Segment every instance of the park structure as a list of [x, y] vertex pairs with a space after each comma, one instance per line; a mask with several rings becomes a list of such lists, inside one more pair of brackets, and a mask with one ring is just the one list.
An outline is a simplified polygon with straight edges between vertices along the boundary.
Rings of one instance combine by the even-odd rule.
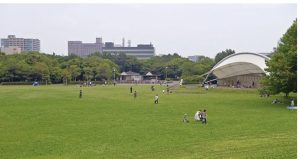
[[262, 54], [253, 53], [247, 52], [243, 52], [241, 53], [237, 53], [226, 57], [217, 63], [210, 71], [203, 75], [206, 75], [204, 82], [209, 82], [207, 80], [210, 75], [214, 75], [216, 78], [209, 81], [217, 81], [218, 85], [221, 86], [235, 87], [252, 88], [256, 88], [260, 87], [260, 83], [259, 82], [262, 78], [262, 77], [268, 73], [264, 70], [267, 68], [266, 63], [266, 61], [270, 59], [270, 58]]

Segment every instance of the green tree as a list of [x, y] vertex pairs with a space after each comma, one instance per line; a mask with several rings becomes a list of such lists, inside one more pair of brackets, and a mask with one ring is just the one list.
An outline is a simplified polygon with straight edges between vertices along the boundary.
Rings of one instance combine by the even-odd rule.
[[63, 77], [62, 70], [62, 69], [56, 66], [55, 67], [51, 67], [49, 68], [50, 70], [50, 81], [54, 83], [59, 83], [61, 82]]
[[70, 65], [68, 68], [68, 70], [70, 73], [73, 80], [76, 81], [78, 76], [81, 74], [81, 70], [79, 66], [77, 65]]
[[68, 83], [68, 81], [70, 81], [72, 77], [71, 74], [67, 69], [63, 69], [62, 74], [63, 80], [66, 86]]
[[34, 64], [32, 68], [31, 74], [30, 75], [34, 81], [35, 80], [40, 81], [40, 80], [45, 81], [47, 80], [47, 82], [50, 78], [50, 74], [48, 66], [44, 63], [42, 63], [38, 62]]
[[87, 80], [87, 81], [92, 79], [93, 78], [95, 74], [93, 73], [93, 69], [90, 67], [84, 67], [83, 72], [84, 70], [84, 75], [83, 75], [85, 80]]
[[283, 36], [280, 40], [277, 47], [272, 55], [270, 60], [266, 62], [268, 75], [263, 78], [262, 82], [264, 89], [269, 91], [270, 93], [275, 94], [282, 92], [285, 93], [285, 96], [288, 96], [290, 92], [297, 92], [297, 20], [295, 20], [292, 25]]
[[235, 51], [230, 49], [226, 49], [225, 51], [222, 51], [218, 53], [217, 54], [215, 57], [215, 62], [216, 64], [224, 58], [230, 55], [235, 53]]

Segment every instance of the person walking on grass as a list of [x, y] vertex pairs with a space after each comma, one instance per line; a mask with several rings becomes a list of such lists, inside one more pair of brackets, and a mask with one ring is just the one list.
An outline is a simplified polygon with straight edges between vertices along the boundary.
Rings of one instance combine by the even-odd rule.
[[158, 104], [158, 100], [159, 98], [157, 94], [156, 95], [154, 99], [154, 103], [157, 104]]
[[130, 93], [132, 93], [133, 89], [131, 85], [130, 89]]
[[80, 89], [79, 98], [82, 98], [82, 89]]
[[134, 98], [135, 100], [137, 96], [137, 92], [135, 91], [134, 91]]

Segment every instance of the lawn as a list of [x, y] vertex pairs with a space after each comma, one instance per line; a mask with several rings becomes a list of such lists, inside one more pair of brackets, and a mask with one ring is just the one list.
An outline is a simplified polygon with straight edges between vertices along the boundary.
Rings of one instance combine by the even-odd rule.
[[[163, 86], [155, 86], [156, 90], [152, 92], [149, 85], [145, 86], [133, 85], [133, 89], [137, 91], [137, 99], [129, 92], [129, 85], [83, 87], [83, 98], [79, 99], [79, 87], [74, 85], [67, 86], [59, 85], [37, 87], [27, 86], [0, 86], [0, 159], [23, 158], [45, 159], [66, 158], [70, 159], [79, 158], [106, 158], [110, 159], [117, 158], [123, 159], [128, 158], [179, 159], [202, 158], [282, 158], [289, 159], [296, 158], [297, 152], [297, 111], [286, 110], [289, 101], [281, 96], [259, 97], [257, 89], [234, 89], [216, 88], [206, 91], [199, 87], [193, 86], [188, 86], [176, 89], [172, 94], [162, 94]], [[206, 109], [208, 116], [208, 124], [204, 125], [193, 120], [194, 113], [200, 109]], [[191, 123], [181, 123], [184, 112], [188, 114]], [[271, 101], [276, 98], [286, 103], [272, 105]], [[153, 102], [155, 93], [159, 95], [159, 103], [155, 106]]]

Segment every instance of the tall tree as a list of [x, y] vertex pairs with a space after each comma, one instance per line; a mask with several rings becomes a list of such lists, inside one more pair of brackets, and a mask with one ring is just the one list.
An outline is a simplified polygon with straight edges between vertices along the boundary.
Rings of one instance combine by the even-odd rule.
[[223, 59], [224, 58], [230, 55], [235, 53], [235, 51], [230, 49], [225, 49], [227, 50], [217, 53], [217, 55], [215, 57], [215, 63], [217, 63]]
[[280, 40], [276, 49], [270, 60], [266, 62], [268, 75], [263, 78], [262, 83], [267, 90], [271, 93], [276, 94], [281, 92], [285, 93], [285, 96], [288, 96], [290, 92], [297, 92], [297, 20], [295, 20], [292, 25], [283, 36]]

